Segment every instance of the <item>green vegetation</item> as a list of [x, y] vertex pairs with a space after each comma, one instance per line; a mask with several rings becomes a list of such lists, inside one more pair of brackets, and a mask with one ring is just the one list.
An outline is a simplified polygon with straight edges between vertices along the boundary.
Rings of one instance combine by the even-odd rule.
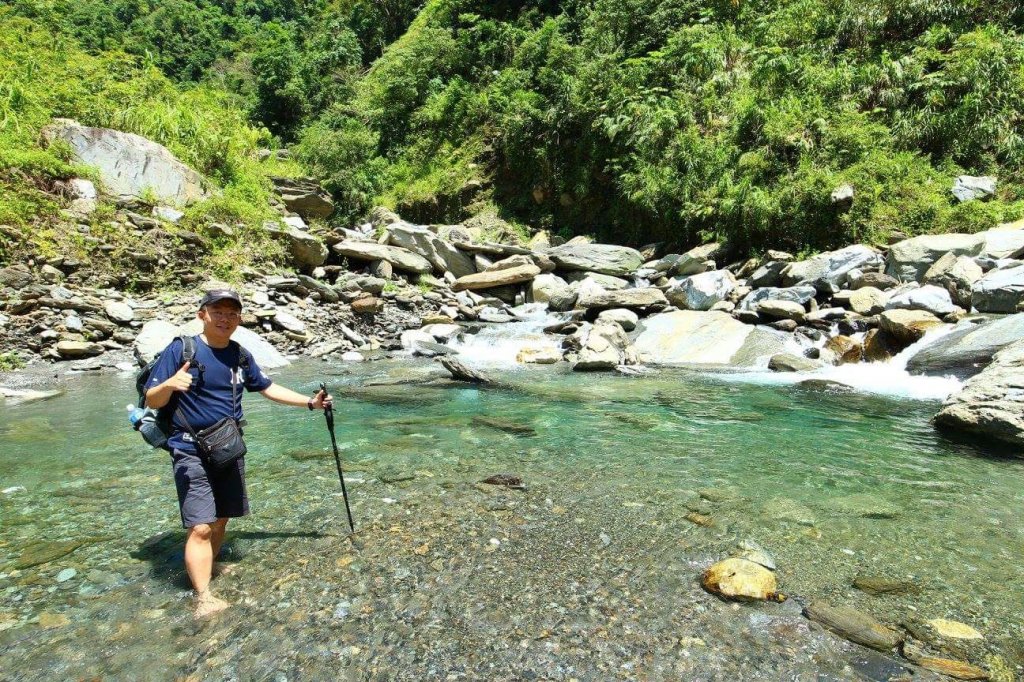
[[[1024, 5], [1013, 0], [533, 0], [519, 2], [464, 0], [334, 0], [215, 2], [208, 0], [17, 0], [0, 17], [0, 208], [0, 222], [24, 226], [56, 210], [43, 191], [51, 180], [79, 173], [58, 150], [41, 151], [34, 144], [40, 125], [57, 115], [152, 136], [222, 186], [225, 192], [188, 215], [194, 228], [207, 219], [257, 226], [265, 209], [266, 171], [251, 154], [256, 146], [290, 145], [302, 167], [335, 194], [340, 224], [359, 218], [377, 202], [420, 222], [454, 222], [482, 212], [565, 236], [587, 232], [618, 243], [727, 241], [736, 253], [775, 248], [803, 251], [929, 232], [980, 230], [1024, 215]], [[957, 204], [949, 190], [959, 174], [998, 176], [998, 194], [988, 200]], [[856, 190], [852, 206], [835, 206], [829, 196], [846, 182]]]
[[11, 351], [4, 353], [0, 353], [0, 372], [5, 372], [17, 370], [25, 366], [25, 362], [21, 358], [16, 352]]

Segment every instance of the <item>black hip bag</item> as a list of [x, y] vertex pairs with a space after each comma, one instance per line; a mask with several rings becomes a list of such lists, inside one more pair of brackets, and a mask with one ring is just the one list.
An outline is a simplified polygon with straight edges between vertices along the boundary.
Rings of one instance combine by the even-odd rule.
[[[209, 465], [216, 469], [222, 469], [228, 467], [246, 454], [247, 450], [238, 422], [233, 416], [223, 418], [207, 428], [197, 431], [193, 429], [184, 416], [179, 408], [176, 413], [194, 440], [198, 453], [205, 461]], [[232, 380], [232, 413], [237, 403], [237, 391], [235, 382], [238, 371], [236, 367], [233, 373]]]

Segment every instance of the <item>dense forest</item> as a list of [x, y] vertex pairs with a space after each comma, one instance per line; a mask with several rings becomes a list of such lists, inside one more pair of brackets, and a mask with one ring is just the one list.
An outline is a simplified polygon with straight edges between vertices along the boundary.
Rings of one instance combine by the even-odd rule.
[[[57, 149], [41, 150], [37, 130], [55, 115], [152, 136], [226, 189], [197, 210], [205, 215], [258, 223], [269, 173], [314, 175], [336, 196], [340, 209], [332, 220], [346, 225], [380, 202], [419, 222], [451, 222], [492, 211], [515, 223], [567, 235], [587, 233], [618, 243], [727, 241], [737, 253], [779, 248], [805, 251], [929, 232], [977, 231], [1024, 214], [1024, 3], [1008, 0], [594, 0], [549, 1], [411, 0], [16, 0], [0, 11], [0, 223], [25, 224], [52, 210], [40, 189], [47, 179], [76, 172]], [[960, 174], [997, 176], [997, 194], [984, 201], [956, 202], [949, 189]], [[290, 147], [293, 160], [258, 165], [256, 148]], [[834, 203], [830, 195], [844, 183], [854, 188], [853, 203]]]

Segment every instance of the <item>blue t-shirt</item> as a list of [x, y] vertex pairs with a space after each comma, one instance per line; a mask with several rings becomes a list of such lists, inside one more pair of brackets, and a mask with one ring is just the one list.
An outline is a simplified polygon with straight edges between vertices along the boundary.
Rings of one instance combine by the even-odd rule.
[[[224, 348], [212, 348], [197, 335], [195, 339], [195, 356], [188, 371], [194, 380], [188, 392], [175, 392], [165, 409], [179, 410], [193, 430], [199, 431], [212, 425], [224, 417], [232, 416], [240, 422], [243, 418], [241, 402], [243, 387], [250, 392], [265, 390], [273, 383], [260, 369], [250, 353], [248, 371], [239, 368], [240, 345], [232, 344]], [[184, 363], [182, 339], [175, 339], [160, 355], [147, 383], [147, 390], [161, 384], [178, 372]], [[172, 434], [168, 440], [168, 447], [192, 453], [196, 451], [193, 440], [180, 416], [175, 413]], [[232, 381], [240, 385], [234, 390], [238, 398], [233, 401]]]

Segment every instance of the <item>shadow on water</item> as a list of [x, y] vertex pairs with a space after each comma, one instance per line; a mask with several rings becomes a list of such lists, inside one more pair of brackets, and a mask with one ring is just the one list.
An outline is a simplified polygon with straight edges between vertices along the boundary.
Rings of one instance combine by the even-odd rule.
[[[165, 531], [144, 540], [130, 556], [135, 559], [149, 562], [151, 575], [163, 579], [175, 587], [186, 588], [190, 587], [184, 568], [184, 549], [186, 530]], [[320, 539], [330, 535], [320, 532], [291, 532], [245, 531], [233, 532], [229, 530], [224, 543], [217, 557], [218, 562], [231, 563], [242, 560], [250, 550], [251, 544], [257, 541], [296, 538]]]
[[1024, 466], [1024, 451], [1019, 447], [994, 439], [938, 427], [938, 431], [946, 442], [955, 445], [955, 450], [958, 454], [999, 461], [1014, 462]]

